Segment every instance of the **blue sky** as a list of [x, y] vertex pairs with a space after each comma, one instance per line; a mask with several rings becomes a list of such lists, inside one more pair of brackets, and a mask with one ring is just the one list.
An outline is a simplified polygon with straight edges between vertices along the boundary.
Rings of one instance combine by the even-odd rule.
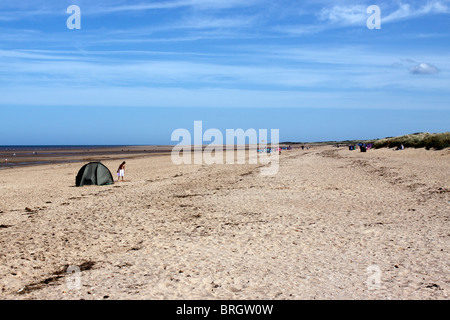
[[[178, 128], [193, 130], [193, 120], [202, 120], [205, 128], [279, 129], [281, 141], [309, 141], [378, 138], [422, 131], [435, 132], [450, 131], [450, 0], [422, 1], [361, 1], [173, 0], [169, 1], [75, 0], [1, 0], [0, 5], [0, 109], [2, 116], [0, 131], [0, 145], [33, 144], [169, 144], [172, 131]], [[81, 30], [68, 30], [66, 23], [70, 15], [66, 11], [71, 4], [81, 8]], [[366, 10], [372, 4], [381, 9], [381, 29], [368, 29], [366, 22], [371, 15]]]

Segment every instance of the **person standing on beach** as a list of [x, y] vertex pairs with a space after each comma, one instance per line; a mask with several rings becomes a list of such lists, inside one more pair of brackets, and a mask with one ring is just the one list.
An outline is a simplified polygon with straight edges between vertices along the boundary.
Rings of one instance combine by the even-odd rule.
[[117, 171], [118, 179], [117, 181], [119, 182], [120, 177], [122, 177], [122, 181], [124, 181], [124, 176], [125, 164], [126, 162], [124, 161], [119, 167]]

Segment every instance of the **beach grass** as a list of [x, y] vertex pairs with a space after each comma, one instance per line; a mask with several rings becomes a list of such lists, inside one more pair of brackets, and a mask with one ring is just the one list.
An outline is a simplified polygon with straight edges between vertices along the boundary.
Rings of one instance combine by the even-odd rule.
[[407, 148], [426, 148], [427, 150], [432, 149], [437, 150], [441, 150], [445, 148], [450, 147], [450, 132], [446, 132], [444, 133], [417, 133], [411, 134], [395, 137], [389, 137], [372, 141], [375, 148], [383, 148], [388, 147], [388, 148], [400, 146], [402, 144]]
[[313, 143], [309, 142], [284, 142], [281, 144], [287, 144], [298, 145], [300, 144], [320, 146], [325, 145], [355, 145], [359, 143], [372, 144], [374, 148], [391, 148], [400, 146], [402, 143], [405, 148], [424, 148], [428, 150], [432, 149], [435, 150], [441, 150], [450, 147], [450, 132], [438, 133], [429, 133], [419, 132], [421, 133], [416, 133], [393, 137], [388, 137], [379, 139], [361, 140], [330, 141], [316, 142]]

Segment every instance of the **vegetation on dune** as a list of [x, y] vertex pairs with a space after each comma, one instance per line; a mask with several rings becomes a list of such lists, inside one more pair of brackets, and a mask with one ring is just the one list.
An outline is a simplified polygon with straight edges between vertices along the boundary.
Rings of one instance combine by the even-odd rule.
[[403, 144], [404, 148], [422, 148], [440, 150], [450, 147], [450, 132], [440, 133], [422, 133], [409, 134], [396, 137], [387, 137], [382, 139], [362, 140], [331, 141], [310, 143], [292, 142], [284, 142], [281, 144], [291, 144], [296, 145], [300, 144], [311, 145], [355, 145], [359, 143], [372, 144], [374, 148], [395, 148]]
[[450, 132], [443, 133], [417, 133], [411, 134], [395, 137], [391, 137], [372, 141], [374, 148], [379, 148], [388, 147], [390, 148], [400, 146], [402, 143], [405, 148], [425, 148], [428, 150], [430, 149], [441, 150], [445, 148], [450, 147]]

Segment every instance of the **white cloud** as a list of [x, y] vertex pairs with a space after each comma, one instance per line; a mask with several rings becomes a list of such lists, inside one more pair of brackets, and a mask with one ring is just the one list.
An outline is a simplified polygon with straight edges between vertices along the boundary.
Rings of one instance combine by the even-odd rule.
[[428, 74], [426, 75], [432, 74], [436, 74], [440, 72], [440, 71], [436, 66], [428, 64], [429, 63], [421, 63], [417, 65], [411, 68], [410, 67], [410, 72], [414, 74]]
[[319, 19], [328, 21], [334, 24], [347, 25], [353, 25], [362, 24], [366, 22], [367, 18], [367, 12], [366, 14], [367, 7], [362, 5], [344, 6], [337, 6], [337, 5], [330, 8], [323, 8], [318, 15]]
[[[350, 26], [365, 25], [368, 17], [369, 17], [366, 11], [369, 5], [351, 5], [344, 3], [345, 4], [323, 7], [317, 15], [320, 21], [329, 23], [328, 28], [331, 28], [337, 26]], [[416, 6], [406, 3], [400, 3], [390, 14], [388, 8], [391, 6], [387, 4], [380, 4], [381, 9], [382, 23], [390, 23], [408, 19], [416, 18], [427, 15], [436, 14], [450, 14], [450, 7], [443, 1], [435, 0], [437, 1], [429, 1], [425, 4], [421, 6]], [[322, 28], [323, 30], [327, 28]]]
[[382, 23], [394, 22], [407, 19], [415, 18], [430, 14], [446, 14], [450, 13], [450, 8], [445, 4], [440, 1], [429, 1], [421, 7], [414, 8], [409, 4], [401, 4], [397, 10], [382, 18]]

